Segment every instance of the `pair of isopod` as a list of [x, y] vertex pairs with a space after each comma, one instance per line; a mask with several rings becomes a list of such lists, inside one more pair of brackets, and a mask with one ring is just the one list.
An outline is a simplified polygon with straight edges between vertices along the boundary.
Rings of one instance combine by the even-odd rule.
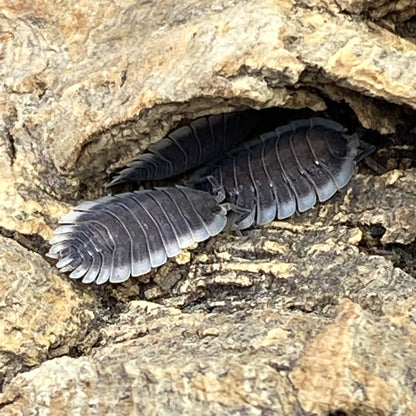
[[256, 111], [246, 111], [202, 117], [176, 130], [149, 147], [148, 151], [119, 173], [109, 185], [168, 178], [203, 165], [191, 177], [180, 186], [138, 191], [109, 196], [81, 204], [60, 220], [60, 225], [55, 231], [48, 256], [59, 260], [56, 266], [76, 279], [81, 278], [84, 283], [123, 282], [131, 276], [140, 276], [165, 263], [169, 257], [174, 257], [183, 249], [216, 235], [225, 229], [243, 230], [255, 224], [262, 225], [310, 209], [318, 202], [326, 201], [347, 184], [355, 173], [357, 163], [372, 151], [373, 147], [359, 140], [358, 135], [347, 135], [344, 127], [337, 123], [323, 118], [312, 118], [295, 121], [252, 139], [256, 121]]

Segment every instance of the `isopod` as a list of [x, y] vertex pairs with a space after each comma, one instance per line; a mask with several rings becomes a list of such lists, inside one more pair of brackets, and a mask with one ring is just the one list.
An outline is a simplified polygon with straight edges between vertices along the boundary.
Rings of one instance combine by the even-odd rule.
[[186, 185], [215, 194], [220, 192], [226, 195], [224, 201], [232, 207], [228, 216], [232, 229], [245, 229], [254, 224], [263, 225], [272, 221], [276, 218], [283, 219], [292, 216], [296, 211], [304, 212], [313, 207], [317, 201], [324, 202], [330, 198], [347, 184], [355, 173], [357, 162], [372, 151], [373, 147], [360, 141], [357, 135], [347, 135], [344, 127], [335, 122], [321, 118], [311, 118], [297, 121], [260, 135], [260, 139], [238, 148], [223, 157], [211, 166], [203, 168], [194, 175]]
[[60, 220], [60, 226], [55, 230], [48, 256], [59, 260], [56, 266], [65, 272], [71, 272], [70, 277], [76, 279], [82, 278], [82, 282], [102, 284], [108, 281], [115, 283], [123, 282], [131, 276], [137, 276], [145, 274], [153, 268], [163, 265], [169, 257], [175, 257], [182, 249], [220, 233], [227, 224], [226, 209], [217, 203], [214, 197], [204, 192], [179, 186], [131, 192], [102, 198], [94, 201], [82, 203]]
[[170, 178], [202, 165], [220, 156], [226, 151], [250, 138], [256, 127], [258, 118], [256, 110], [249, 110], [201, 117], [193, 121], [188, 125], [178, 128], [148, 148], [148, 152], [145, 153], [114, 177], [108, 185], [109, 187], [129, 182], [139, 182], [147, 180], [156, 180]]

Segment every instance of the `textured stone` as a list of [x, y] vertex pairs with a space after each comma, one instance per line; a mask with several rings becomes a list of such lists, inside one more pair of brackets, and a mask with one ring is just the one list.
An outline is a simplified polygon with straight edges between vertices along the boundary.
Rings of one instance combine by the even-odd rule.
[[64, 280], [37, 254], [29, 251], [21, 246], [11, 239], [7, 239], [0, 236], [0, 385], [6, 383], [18, 372], [32, 368], [38, 365], [50, 356], [68, 354], [71, 348], [79, 344], [85, 333], [87, 327], [94, 317], [94, 309], [99, 305], [91, 296], [84, 292], [75, 291], [68, 280]]
[[[0, 14], [0, 114], [0, 234], [0, 268], [0, 407], [2, 415], [73, 414], [266, 415], [415, 415], [416, 265], [415, 190], [416, 50], [412, 1], [314, 0], [309, 2], [260, 0], [157, 1], [74, 1], [53, 2], [9, 0]], [[173, 127], [201, 115], [251, 107], [262, 108], [274, 106], [286, 108], [275, 113], [278, 124], [297, 117], [309, 117], [314, 109], [354, 129], [359, 124], [390, 136], [384, 139], [374, 131], [365, 135], [380, 147], [367, 168], [364, 163], [350, 188], [305, 214], [235, 234], [223, 234], [189, 250], [151, 274], [117, 285], [87, 287], [57, 275], [56, 270], [32, 249], [43, 254], [43, 239], [49, 238], [58, 218], [82, 199], [104, 195], [103, 184], [109, 171], [126, 163]]]
[[[386, 231], [380, 240], [384, 244], [393, 243], [408, 244], [415, 240], [416, 236], [416, 224], [414, 220], [416, 213], [416, 169], [409, 169], [404, 171], [398, 170], [393, 170], [379, 177], [358, 178], [357, 186], [350, 189], [341, 213], [339, 215], [339, 221], [353, 221], [356, 223], [360, 222], [365, 224], [380, 225], [384, 227]], [[371, 189], [372, 193], [364, 193], [360, 191], [362, 189]], [[354, 206], [350, 203], [354, 200]]]
[[[162, 307], [148, 306], [143, 302], [130, 304], [128, 313], [121, 315], [117, 324], [108, 328], [99, 353], [100, 358], [97, 362], [95, 356], [72, 359], [64, 357], [50, 361], [33, 372], [19, 376], [5, 390], [2, 399], [12, 403], [3, 407], [4, 413], [27, 411], [31, 415], [30, 406], [40, 409], [44, 408], [43, 402], [47, 401], [54, 414], [61, 415], [79, 411], [83, 414], [168, 414], [172, 415], [195, 414], [213, 415], [232, 414], [259, 414], [266, 408], [281, 414], [297, 414], [301, 410], [298, 402], [292, 399], [294, 388], [287, 376], [286, 371], [299, 354], [305, 333], [291, 330], [297, 320], [297, 329], [308, 321], [299, 314], [288, 316], [261, 311], [242, 312], [228, 317], [224, 315], [186, 314]], [[36, 393], [35, 403], [18, 393], [29, 388], [38, 377], [45, 381]], [[215, 328], [221, 328], [220, 334], [216, 335]], [[293, 340], [298, 340], [297, 345], [290, 346]]]
[[[21, 2], [9, 2], [2, 17], [3, 62], [1, 75], [5, 83], [0, 99], [5, 114], [1, 131], [12, 140], [15, 149], [13, 172], [25, 184], [32, 182], [54, 194], [76, 199], [79, 183], [87, 178], [91, 184], [93, 176], [103, 179], [105, 169], [123, 156], [123, 161], [161, 136], [182, 118], [193, 118], [204, 113], [228, 110], [250, 104], [257, 107], [277, 105], [295, 108], [307, 106], [317, 110], [326, 106], [320, 97], [304, 87], [308, 72], [319, 70], [322, 78], [312, 86], [325, 90], [325, 84], [336, 85], [342, 97], [351, 91], [415, 108], [416, 46], [380, 27], [370, 27], [367, 21], [351, 20], [347, 15], [332, 13], [339, 9], [334, 2], [313, 1], [310, 9], [294, 2], [251, 1], [243, 2], [213, 0], [203, 3], [163, 3], [163, 7], [154, 7], [148, 3], [125, 1], [114, 4], [96, 2], [92, 10], [90, 2], [67, 2], [60, 7], [43, 2], [23, 6]], [[35, 35], [42, 26], [42, 37]], [[35, 140], [38, 146], [29, 146]]]
[[[341, 409], [347, 414], [380, 415], [388, 414], [407, 415], [416, 414], [416, 404], [413, 388], [408, 384], [408, 380], [415, 380], [416, 370], [408, 364], [416, 359], [414, 341], [415, 334], [414, 304], [416, 297], [414, 296], [406, 302], [402, 302], [401, 307], [394, 316], [385, 316], [378, 319], [363, 310], [357, 305], [348, 300], [343, 301], [339, 307], [339, 314], [333, 323], [327, 326], [309, 345], [297, 367], [289, 377], [300, 393], [298, 397], [305, 411], [317, 414]], [[412, 323], [410, 331], [408, 326], [409, 318]]]
[[[126, 311], [114, 317], [114, 322], [99, 327], [92, 354], [78, 358], [63, 357], [47, 361], [38, 368], [15, 377], [6, 387], [0, 398], [5, 414], [35, 414], [28, 409], [47, 409], [53, 414], [70, 414], [82, 410], [83, 414], [122, 414], [136, 412], [140, 414], [261, 414], [263, 408], [282, 415], [309, 414], [326, 415], [339, 409], [349, 414], [389, 414], [406, 415], [416, 411], [412, 386], [416, 377], [411, 364], [416, 358], [416, 281], [382, 255], [369, 255], [359, 247], [364, 237], [357, 218], [374, 209], [372, 199], [359, 196], [367, 180], [387, 200], [414, 195], [411, 189], [403, 193], [405, 186], [413, 182], [414, 169], [399, 173], [392, 172], [378, 177], [360, 175], [354, 179], [350, 190], [289, 222], [277, 222], [243, 232], [242, 236], [225, 234], [190, 253], [190, 261], [182, 263], [182, 277], [167, 285], [169, 292], [162, 292], [164, 279], [172, 279], [169, 273], [158, 272], [159, 302], [184, 309], [129, 300]], [[397, 221], [382, 222], [391, 233], [390, 242], [396, 234], [394, 227], [402, 228], [399, 203]], [[135, 284], [133, 279], [113, 289], [121, 299]], [[379, 209], [388, 220], [391, 206], [380, 204]]]
[[[414, 393], [406, 380], [414, 380], [415, 375], [408, 364], [416, 359], [414, 342], [415, 328], [408, 332], [409, 312], [414, 314], [414, 297], [403, 303], [395, 316], [376, 317], [348, 299], [341, 301], [336, 315], [331, 318], [324, 318], [289, 309], [250, 308], [234, 313], [200, 313], [184, 314], [176, 310], [139, 302], [130, 302], [128, 311], [120, 316], [116, 323], [106, 328], [100, 345], [91, 356], [76, 359], [64, 357], [48, 361], [38, 369], [16, 377], [0, 397], [5, 414], [36, 414], [37, 410], [49, 408], [53, 415], [74, 414], [150, 414], [191, 415], [262, 414], [266, 411], [284, 415], [303, 414], [323, 414], [340, 409], [353, 414], [411, 414], [415, 410]], [[396, 353], [391, 355], [391, 349], [385, 345], [393, 345]], [[30, 396], [21, 393], [32, 391]]]

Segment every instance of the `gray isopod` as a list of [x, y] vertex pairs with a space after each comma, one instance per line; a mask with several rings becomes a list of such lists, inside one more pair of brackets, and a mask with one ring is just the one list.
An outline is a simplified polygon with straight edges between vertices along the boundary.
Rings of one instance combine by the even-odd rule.
[[51, 240], [52, 247], [47, 255], [58, 260], [56, 266], [65, 272], [70, 272], [70, 278], [82, 278], [83, 283], [95, 282], [101, 284], [109, 281], [113, 283], [123, 282], [131, 276], [137, 276], [145, 274], [153, 268], [163, 265], [169, 257], [174, 257], [184, 248], [218, 234], [225, 228], [227, 220], [225, 208], [217, 203], [214, 197], [204, 192], [184, 187], [171, 187], [125, 193], [81, 204], [60, 220], [60, 224]]
[[178, 128], [157, 142], [149, 146], [148, 152], [144, 153], [112, 179], [108, 186], [113, 186], [129, 182], [139, 182], [147, 180], [158, 180], [173, 177], [204, 164], [221, 156], [224, 152], [249, 139], [255, 130], [258, 118], [256, 110], [249, 110], [201, 117], [193, 121], [188, 125]]
[[245, 229], [254, 224], [262, 225], [271, 222], [276, 218], [283, 219], [292, 216], [296, 211], [303, 212], [313, 207], [317, 201], [325, 202], [348, 183], [356, 171], [356, 164], [373, 150], [373, 147], [360, 141], [357, 135], [345, 135], [346, 129], [338, 123], [321, 118], [311, 118], [297, 121], [278, 128], [274, 131], [260, 135], [260, 139], [238, 148], [224, 156], [211, 166], [206, 167], [197, 172], [186, 185], [214, 194], [223, 194], [222, 198], [231, 208], [228, 216], [231, 229]]

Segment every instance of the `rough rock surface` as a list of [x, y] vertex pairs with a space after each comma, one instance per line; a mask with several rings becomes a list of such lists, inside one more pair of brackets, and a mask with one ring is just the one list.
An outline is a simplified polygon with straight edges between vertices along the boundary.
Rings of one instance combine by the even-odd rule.
[[[0, 114], [0, 413], [6, 415], [118, 415], [129, 414], [152, 415], [409, 415], [416, 414], [416, 241], [416, 29], [414, 1], [314, 0], [309, 2], [260, 0], [148, 1], [67, 0], [59, 2], [9, 0], [0, 13]], [[274, 114], [278, 123], [317, 111], [354, 129], [359, 123], [370, 130], [364, 136], [379, 148], [347, 189], [328, 202], [292, 219], [234, 234], [224, 234], [183, 253], [152, 274], [115, 286], [83, 286], [62, 276], [42, 256], [58, 218], [81, 199], [104, 195], [103, 184], [109, 171], [124, 164], [179, 123], [202, 115], [251, 107], [262, 108], [280, 106]]]
[[84, 292], [74, 289], [69, 281], [63, 281], [58, 275], [42, 257], [26, 249], [12, 239], [0, 237], [0, 384], [6, 383], [19, 372], [37, 366], [48, 358], [58, 355], [67, 354], [81, 342], [91, 321], [95, 316], [98, 304], [93, 297]]

